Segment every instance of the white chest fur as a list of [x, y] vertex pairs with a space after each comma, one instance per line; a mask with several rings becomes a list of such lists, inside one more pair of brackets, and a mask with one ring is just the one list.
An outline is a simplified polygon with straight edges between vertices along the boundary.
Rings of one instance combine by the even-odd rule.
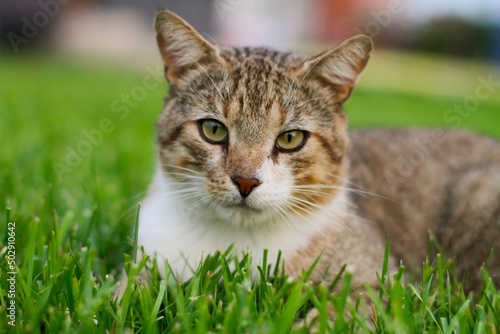
[[263, 250], [268, 248], [268, 263], [276, 259], [279, 249], [285, 259], [292, 258], [298, 251], [306, 249], [314, 236], [325, 232], [326, 227], [336, 223], [340, 211], [344, 212], [345, 204], [345, 197], [342, 192], [324, 211], [294, 220], [293, 223], [276, 220], [256, 226], [244, 227], [223, 222], [209, 211], [194, 207], [189, 207], [174, 195], [170, 184], [158, 171], [147, 199], [143, 202], [140, 216], [139, 235], [139, 245], [143, 246], [147, 255], [157, 255], [159, 272], [164, 275], [164, 260], [168, 258], [168, 263], [181, 280], [189, 278], [191, 274], [190, 268], [196, 269], [200, 260], [205, 255], [211, 254], [218, 250], [224, 251], [233, 243], [237, 252], [246, 251], [252, 252], [254, 266], [260, 264]]

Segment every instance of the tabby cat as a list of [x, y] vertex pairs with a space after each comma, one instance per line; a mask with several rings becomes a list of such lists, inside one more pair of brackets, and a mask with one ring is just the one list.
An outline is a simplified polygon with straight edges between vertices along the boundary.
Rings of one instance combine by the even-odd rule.
[[[458, 275], [465, 275], [468, 289], [476, 288], [480, 282], [479, 267], [487, 261], [495, 284], [500, 283], [500, 143], [492, 139], [462, 132], [436, 129], [422, 130], [370, 130], [347, 132], [347, 118], [341, 106], [348, 98], [369, 58], [372, 47], [370, 37], [358, 36], [314, 57], [266, 48], [235, 47], [221, 48], [207, 41], [187, 23], [171, 11], [158, 11], [155, 23], [158, 44], [170, 90], [157, 125], [157, 171], [140, 215], [139, 242], [148, 254], [157, 255], [161, 273], [165, 257], [181, 279], [187, 279], [202, 257], [234, 244], [238, 251], [250, 251], [257, 259], [265, 248], [273, 260], [281, 249], [285, 260], [287, 274], [297, 275], [323, 253], [312, 280], [331, 280], [345, 263], [354, 276], [354, 284], [376, 284], [376, 272], [381, 270], [386, 239], [390, 236], [392, 270], [401, 262], [418, 269], [427, 254], [430, 230], [437, 238], [447, 255], [456, 256]], [[414, 161], [417, 148], [427, 152], [401, 174], [401, 161]]]

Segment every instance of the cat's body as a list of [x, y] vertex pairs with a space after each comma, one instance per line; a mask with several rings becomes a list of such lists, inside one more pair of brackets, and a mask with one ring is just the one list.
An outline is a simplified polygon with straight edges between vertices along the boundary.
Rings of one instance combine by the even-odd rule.
[[[359, 216], [375, 223], [382, 235], [389, 235], [391, 240], [391, 251], [395, 259], [402, 259], [405, 264], [419, 270], [428, 252], [429, 232], [435, 235], [447, 256], [456, 258], [455, 265], [460, 278], [465, 274], [466, 289], [477, 289], [481, 283], [480, 266], [489, 262], [490, 272], [495, 283], [500, 284], [500, 143], [493, 139], [465, 132], [437, 129], [415, 130], [369, 130], [351, 133], [352, 142], [350, 180], [362, 189], [380, 196], [362, 196], [355, 194], [353, 200]], [[493, 249], [493, 255], [490, 260], [490, 254]]]
[[[477, 283], [476, 271], [500, 238], [500, 144], [492, 140], [462, 133], [439, 130], [388, 131], [378, 130], [353, 132], [348, 139], [346, 117], [340, 105], [348, 98], [369, 57], [372, 42], [366, 37], [356, 37], [329, 51], [312, 58], [265, 48], [228, 48], [221, 51], [204, 39], [173, 13], [160, 10], [156, 21], [157, 37], [171, 89], [158, 124], [158, 168], [147, 199], [143, 203], [140, 219], [139, 242], [148, 254], [159, 256], [160, 272], [165, 257], [181, 279], [187, 278], [203, 256], [234, 244], [238, 251], [252, 251], [257, 263], [264, 249], [268, 249], [271, 262], [282, 250], [288, 274], [298, 274], [324, 252], [312, 279], [331, 279], [345, 263], [354, 272], [355, 284], [376, 283], [375, 271], [381, 270], [387, 234], [391, 239], [391, 265], [393, 269], [400, 259], [412, 266], [417, 266], [427, 255], [428, 230], [433, 231], [451, 254], [455, 251], [460, 255], [475, 246], [475, 254], [462, 262], [461, 273], [470, 270], [472, 286]], [[494, 257], [491, 273], [498, 284], [500, 277], [500, 262]]]

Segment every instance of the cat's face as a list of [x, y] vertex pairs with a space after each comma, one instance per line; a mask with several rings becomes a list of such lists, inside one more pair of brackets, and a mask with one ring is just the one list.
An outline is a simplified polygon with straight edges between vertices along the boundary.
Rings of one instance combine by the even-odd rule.
[[246, 225], [276, 221], [291, 223], [298, 217], [313, 214], [332, 200], [344, 182], [347, 163], [345, 157], [347, 141], [346, 118], [340, 104], [349, 96], [357, 76], [366, 63], [371, 45], [364, 37], [349, 41], [339, 48], [310, 59], [306, 57], [263, 48], [233, 48], [220, 51], [207, 42], [182, 20], [170, 12], [163, 11], [158, 14], [156, 24], [159, 44], [171, 89], [158, 124], [158, 150], [160, 162], [165, 175], [184, 201], [227, 223]]

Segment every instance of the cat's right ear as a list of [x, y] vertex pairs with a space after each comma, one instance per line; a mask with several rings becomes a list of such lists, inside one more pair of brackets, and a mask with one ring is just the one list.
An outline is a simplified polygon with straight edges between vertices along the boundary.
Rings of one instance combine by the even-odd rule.
[[165, 10], [160, 10], [157, 14], [155, 20], [155, 27], [158, 46], [165, 66], [165, 75], [170, 84], [175, 85], [178, 80], [189, 70], [210, 62], [218, 62], [222, 64], [223, 60], [218, 49], [213, 45], [207, 41], [191, 26], [181, 18], [172, 12]]

